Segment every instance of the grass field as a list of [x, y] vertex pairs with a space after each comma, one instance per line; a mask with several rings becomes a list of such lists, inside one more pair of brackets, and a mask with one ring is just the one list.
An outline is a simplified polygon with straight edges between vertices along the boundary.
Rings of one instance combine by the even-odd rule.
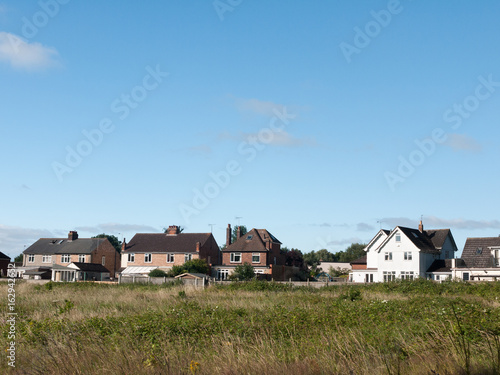
[[[323, 289], [295, 288], [282, 284], [260, 282], [240, 283], [200, 290], [185, 289], [181, 286], [113, 285], [86, 283], [36, 285], [22, 282], [16, 285], [16, 368], [9, 368], [5, 355], [0, 366], [0, 373], [7, 374], [319, 374], [500, 374], [500, 283], [456, 283], [436, 284], [423, 280], [361, 286], [331, 286]], [[2, 312], [7, 310], [7, 285], [2, 282]], [[7, 348], [7, 329], [5, 313], [2, 317], [3, 338]]]

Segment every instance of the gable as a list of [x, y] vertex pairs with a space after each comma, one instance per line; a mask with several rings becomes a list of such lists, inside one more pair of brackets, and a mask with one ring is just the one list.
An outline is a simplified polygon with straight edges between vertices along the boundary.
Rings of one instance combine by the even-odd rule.
[[378, 248], [384, 241], [387, 237], [390, 232], [387, 230], [383, 230], [381, 229], [373, 238], [364, 249], [365, 252], [368, 252], [372, 250], [377, 250]]
[[274, 237], [271, 233], [264, 229], [256, 229], [254, 228], [248, 232], [235, 241], [233, 244], [229, 245], [226, 249], [222, 250], [224, 252], [265, 252], [269, 251], [266, 246], [266, 243], [272, 243], [281, 245], [281, 242]]

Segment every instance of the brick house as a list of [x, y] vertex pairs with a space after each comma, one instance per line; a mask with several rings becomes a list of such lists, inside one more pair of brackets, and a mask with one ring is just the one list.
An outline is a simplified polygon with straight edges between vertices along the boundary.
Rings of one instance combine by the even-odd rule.
[[3, 277], [7, 275], [7, 270], [9, 262], [10, 264], [11, 258], [4, 254], [5, 253], [0, 252], [0, 276]]
[[263, 274], [278, 280], [284, 279], [285, 270], [285, 256], [281, 250], [281, 242], [266, 229], [253, 229], [244, 235], [240, 235], [239, 226], [237, 230], [236, 242], [231, 243], [231, 226], [228, 225], [226, 236], [226, 245], [225, 249], [221, 250], [222, 256], [222, 260], [221, 265], [214, 267], [213, 276], [220, 280], [225, 280], [229, 275], [233, 273], [236, 266], [248, 263], [252, 265], [256, 274]]
[[120, 258], [119, 253], [107, 238], [79, 238], [77, 231], [70, 231], [67, 238], [41, 238], [29, 247], [23, 253], [23, 267], [28, 270], [38, 268], [51, 269], [54, 265], [67, 266], [72, 263], [82, 263], [99, 264], [106, 267], [113, 279], [120, 268]]
[[166, 233], [138, 233], [127, 243], [124, 241], [122, 245], [122, 257], [121, 262], [123, 269], [121, 274], [147, 274], [152, 270], [158, 268], [168, 272], [175, 265], [183, 265], [187, 260], [198, 259], [204, 259], [209, 266], [219, 264], [220, 251], [216, 241], [212, 233], [181, 233], [179, 226], [172, 225], [167, 229]]

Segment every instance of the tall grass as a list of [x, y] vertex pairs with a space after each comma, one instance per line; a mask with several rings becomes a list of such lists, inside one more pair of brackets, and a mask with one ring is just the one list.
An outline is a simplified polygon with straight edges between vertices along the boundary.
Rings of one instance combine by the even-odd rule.
[[[27, 374], [331, 374], [500, 374], [500, 307], [496, 299], [500, 294], [500, 283], [477, 284], [453, 283], [441, 285], [420, 281], [360, 286], [329, 287], [317, 290], [313, 288], [293, 288], [288, 285], [261, 282], [239, 283], [200, 290], [187, 289], [177, 285], [163, 286], [131, 286], [84, 283], [41, 286], [24, 283], [16, 285], [16, 307], [18, 314], [16, 345], [17, 349], [16, 369], [9, 369], [6, 359], [0, 365], [0, 373]], [[0, 291], [6, 295], [6, 285], [0, 285]], [[6, 342], [6, 327], [2, 331]]]

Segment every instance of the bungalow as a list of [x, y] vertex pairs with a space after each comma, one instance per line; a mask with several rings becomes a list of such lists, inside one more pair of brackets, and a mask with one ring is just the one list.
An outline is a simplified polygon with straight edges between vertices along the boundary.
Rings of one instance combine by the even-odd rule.
[[98, 264], [104, 267], [110, 275], [114, 278], [116, 273], [120, 268], [120, 259], [118, 251], [115, 248], [106, 238], [79, 238], [77, 231], [70, 231], [67, 238], [41, 238], [29, 247], [23, 253], [23, 266], [27, 271], [39, 268], [46, 268], [51, 269], [56, 265], [63, 266], [67, 266], [73, 263], [81, 263]]
[[228, 225], [226, 233], [226, 247], [221, 251], [222, 255], [222, 260], [221, 265], [213, 268], [213, 276], [220, 280], [226, 280], [229, 275], [233, 273], [236, 266], [248, 263], [252, 265], [256, 274], [263, 274], [270, 278], [280, 280], [284, 278], [285, 270], [285, 256], [281, 251], [281, 242], [266, 229], [253, 229], [241, 236], [240, 227], [237, 228], [237, 237], [235, 242], [231, 244], [231, 225]]
[[366, 253], [366, 261], [360, 259], [352, 263], [353, 269], [349, 279], [354, 282], [372, 282], [391, 281], [397, 279], [413, 279], [419, 277], [426, 277], [436, 279], [437, 264], [433, 262], [453, 258], [457, 248], [450, 229], [444, 229], [424, 230], [421, 220], [418, 229], [397, 226], [391, 231], [381, 229], [373, 238], [364, 249]]
[[483, 237], [481, 238], [467, 238], [462, 254], [460, 259], [453, 260], [450, 270], [450, 276], [454, 279], [460, 279], [466, 281], [470, 280], [473, 281], [494, 281], [500, 279], [500, 237]]
[[146, 275], [152, 270], [158, 268], [168, 272], [175, 265], [181, 265], [190, 260], [195, 259], [204, 259], [209, 266], [214, 265], [219, 263], [219, 248], [215, 239], [212, 233], [182, 233], [179, 226], [172, 225], [167, 229], [166, 233], [141, 233], [137, 234], [127, 243], [124, 241], [122, 245], [122, 256], [121, 263], [123, 268], [122, 275]]
[[61, 281], [71, 282], [80, 281], [110, 281], [110, 272], [103, 265], [99, 264], [72, 262], [68, 266], [56, 265], [52, 266], [51, 280], [56, 282]]

